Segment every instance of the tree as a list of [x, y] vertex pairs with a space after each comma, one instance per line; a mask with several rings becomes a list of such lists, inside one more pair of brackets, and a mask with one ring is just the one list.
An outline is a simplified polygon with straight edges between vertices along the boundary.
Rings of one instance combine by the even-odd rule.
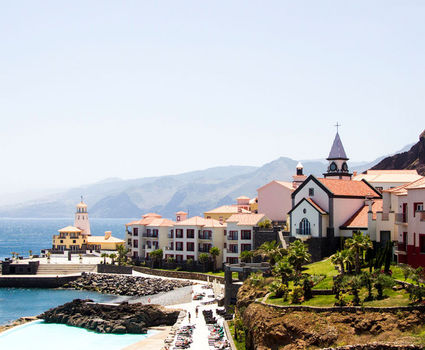
[[117, 249], [118, 257], [119, 266], [127, 261], [127, 254], [129, 250], [123, 245], [118, 245], [116, 249]]
[[288, 286], [289, 279], [293, 276], [294, 270], [292, 266], [289, 262], [287, 258], [285, 256], [285, 258], [277, 262], [273, 269], [274, 273], [280, 276], [283, 284], [287, 285]]
[[353, 299], [353, 304], [356, 306], [360, 305], [359, 290], [362, 286], [361, 281], [359, 276], [355, 275], [356, 276], [350, 276], [345, 278], [345, 283], [350, 289], [352, 295], [353, 293], [354, 298]]
[[362, 286], [365, 286], [368, 290], [368, 295], [365, 299], [365, 301], [371, 301], [373, 300], [372, 287], [374, 281], [374, 277], [370, 272], [366, 271], [365, 271], [360, 275], [360, 279]]
[[268, 259], [271, 265], [273, 265], [284, 256], [286, 255], [286, 251], [284, 248], [280, 247], [278, 243], [274, 240], [272, 241], [267, 241], [262, 244], [255, 252], [254, 250], [254, 255], [260, 256], [264, 259]]
[[150, 253], [150, 257], [151, 257], [154, 263], [160, 266], [161, 261], [163, 257], [163, 250], [161, 249], [156, 249]]
[[297, 273], [301, 272], [302, 266], [310, 261], [312, 255], [308, 253], [308, 250], [305, 244], [300, 240], [297, 240], [290, 244], [288, 251], [288, 259], [289, 263], [291, 263]]
[[353, 237], [346, 240], [345, 244], [348, 249], [353, 253], [354, 258], [355, 270], [356, 274], [360, 274], [361, 269], [360, 258], [363, 257], [363, 252], [368, 249], [372, 247], [372, 242], [368, 236], [362, 234], [359, 230], [358, 232], [353, 233]]
[[263, 228], [269, 229], [273, 227], [271, 221], [267, 219], [266, 219], [262, 221], [258, 224], [258, 227]]
[[385, 288], [391, 288], [394, 284], [394, 279], [388, 275], [384, 273], [378, 273], [375, 279], [375, 283], [374, 285], [377, 290], [378, 294], [377, 300], [378, 299], [382, 299], [384, 298], [383, 291]]
[[216, 271], [217, 259], [221, 252], [219, 248], [217, 247], [213, 247], [211, 248], [210, 248], [209, 252], [213, 260], [213, 266], [214, 272]]
[[206, 272], [206, 266], [208, 263], [210, 259], [210, 255], [209, 257], [208, 253], [203, 253], [199, 254], [199, 255], [198, 259], [201, 264], [203, 264], [204, 268], [204, 272]]
[[252, 260], [253, 255], [254, 255], [253, 251], [244, 250], [246, 251], [242, 251], [240, 255], [241, 261], [246, 263], [250, 263]]
[[115, 264], [115, 260], [117, 257], [118, 256], [114, 253], [110, 254], [109, 256], [111, 259], [112, 260], [111, 264], [113, 265]]
[[106, 264], [106, 258], [110, 257], [108, 256], [110, 255], [106, 253], [102, 253], [101, 256], [103, 259], [104, 257], [104, 264]]

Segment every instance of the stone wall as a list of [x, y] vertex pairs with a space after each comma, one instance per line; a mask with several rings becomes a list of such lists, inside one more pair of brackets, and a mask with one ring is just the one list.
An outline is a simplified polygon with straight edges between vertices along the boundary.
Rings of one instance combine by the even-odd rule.
[[187, 279], [207, 281], [208, 279], [212, 282], [215, 278], [219, 283], [224, 284], [224, 277], [218, 276], [214, 276], [200, 273], [180, 271], [165, 270], [153, 269], [145, 267], [139, 266], [133, 266], [133, 270], [143, 273], [158, 276], [174, 278], [178, 278]]
[[123, 274], [132, 274], [133, 267], [131, 266], [122, 266], [116, 265], [102, 264], [98, 264], [97, 267], [97, 272], [100, 273], [104, 273]]
[[12, 263], [9, 261], [5, 261], [1, 263], [2, 267], [1, 271], [2, 275], [35, 275], [37, 272], [39, 264], [39, 261], [31, 261], [28, 263]]
[[0, 277], [0, 288], [56, 288], [61, 287], [65, 284], [75, 280], [80, 277], [78, 275], [74, 276], [48, 277], [45, 276], [41, 277], [33, 276], [35, 277], [5, 276]]
[[[364, 311], [365, 312], [379, 312], [377, 313], [388, 312], [395, 313], [401, 311], [410, 311], [417, 310], [425, 313], [425, 306], [422, 305], [418, 306], [406, 306], [384, 307], [367, 307], [355, 306], [333, 307], [319, 307], [300, 305], [289, 305], [285, 306], [277, 305], [270, 304], [263, 301], [255, 301], [255, 303], [259, 303], [265, 306], [281, 310], [285, 310], [289, 312], [294, 311], [303, 311], [320, 313], [321, 312], [344, 312], [355, 313]], [[263, 299], [267, 299], [267, 295], [266, 297]]]
[[332, 348], [324, 348], [321, 350], [402, 350], [419, 349], [423, 349], [423, 347], [418, 345], [396, 345], [392, 344], [374, 343], [371, 343], [367, 344], [349, 345], [340, 347]]

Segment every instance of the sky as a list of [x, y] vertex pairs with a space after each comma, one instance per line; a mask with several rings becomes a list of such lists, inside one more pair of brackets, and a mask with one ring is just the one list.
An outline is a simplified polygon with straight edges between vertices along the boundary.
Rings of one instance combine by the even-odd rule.
[[299, 1], [184, 1], [78, 1], [1, 1], [0, 6], [0, 150], [1, 157], [0, 193], [72, 187], [112, 177], [131, 178], [172, 174], [224, 165], [261, 165], [282, 156], [298, 159], [326, 158], [336, 132], [334, 125], [339, 121], [341, 138], [348, 156], [354, 161], [370, 160], [397, 151], [407, 144], [415, 142], [424, 128], [425, 96], [425, 1]]

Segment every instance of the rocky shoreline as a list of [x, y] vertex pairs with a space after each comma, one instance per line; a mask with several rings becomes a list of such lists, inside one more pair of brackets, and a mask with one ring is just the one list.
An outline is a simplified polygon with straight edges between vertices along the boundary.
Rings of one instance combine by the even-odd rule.
[[18, 326], [34, 321], [36, 321], [38, 318], [34, 316], [29, 316], [27, 317], [22, 317], [16, 320], [5, 325], [1, 325], [0, 328], [0, 333], [15, 327]]
[[95, 291], [108, 294], [127, 296], [146, 296], [171, 291], [175, 289], [192, 285], [192, 282], [183, 280], [174, 280], [134, 276], [102, 274], [83, 273], [80, 278], [64, 285], [63, 288], [70, 288], [74, 289]]
[[110, 304], [98, 304], [89, 299], [87, 300], [75, 299], [73, 301], [49, 310], [37, 317], [48, 323], [59, 323], [88, 329], [100, 333], [106, 333], [123, 334], [127, 333], [136, 334], [141, 334], [146, 333], [148, 327], [161, 326], [171, 326], [176, 322], [180, 313], [180, 310], [167, 309], [159, 305], [129, 304], [125, 302], [121, 304], [114, 305]]

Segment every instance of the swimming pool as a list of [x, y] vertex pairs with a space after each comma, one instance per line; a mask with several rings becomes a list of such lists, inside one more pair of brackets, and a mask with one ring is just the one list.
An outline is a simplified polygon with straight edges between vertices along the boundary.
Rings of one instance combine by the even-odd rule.
[[114, 334], [101, 334], [86, 330], [86, 329], [59, 324], [48, 324], [40, 320], [16, 327], [0, 334], [0, 349], [16, 349], [21, 350], [25, 349], [40, 350], [93, 350], [97, 349], [104, 350], [118, 350], [144, 339], [156, 333], [156, 331], [150, 331], [146, 334], [137, 334], [139, 335], [129, 334], [120, 335]]

